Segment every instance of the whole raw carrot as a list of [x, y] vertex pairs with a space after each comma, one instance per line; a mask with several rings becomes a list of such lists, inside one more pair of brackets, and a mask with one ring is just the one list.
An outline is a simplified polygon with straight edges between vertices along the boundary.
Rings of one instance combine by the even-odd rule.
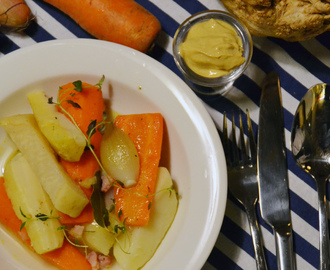
[[115, 204], [118, 217], [127, 225], [138, 226], [143, 226], [148, 224], [149, 218], [150, 207], [153, 200], [153, 196], [148, 196], [154, 194], [157, 177], [158, 169], [161, 153], [163, 134], [163, 118], [161, 114], [157, 113], [150, 113], [148, 114], [120, 115], [116, 117], [114, 124], [123, 130], [131, 138], [137, 149], [140, 159], [140, 174], [136, 185], [127, 189], [115, 187]]
[[43, 0], [46, 2], [56, 7], [76, 21], [79, 25], [96, 38], [117, 43], [145, 52], [149, 49], [158, 33], [160, 32], [161, 28], [160, 24], [156, 17], [154, 16], [143, 7], [132, 0], [69, 0]]
[[29, 24], [32, 18], [31, 10], [30, 9], [27, 5], [24, 0], [1, 0], [0, 3], [0, 29], [5, 28], [9, 30], [15, 30], [17, 31], [25, 29]]
[[[85, 270], [91, 270], [92, 268], [88, 261], [85, 258], [77, 249], [66, 241], [65, 241], [62, 247], [56, 250], [40, 255], [45, 259], [58, 267], [63, 270], [70, 270], [74, 269]], [[30, 245], [31, 243], [24, 227], [21, 231], [20, 229], [22, 225], [22, 221], [18, 219], [15, 213], [11, 202], [6, 192], [4, 183], [4, 179], [0, 176], [0, 222], [17, 235], [26, 243], [33, 249]]]
[[[76, 86], [72, 83], [69, 83], [61, 87], [59, 93], [59, 100], [62, 106], [72, 117], [82, 131], [87, 136], [88, 128], [91, 122], [95, 120], [100, 123], [103, 119], [103, 113], [105, 109], [102, 91], [97, 87], [83, 82], [81, 91], [74, 90]], [[63, 166], [70, 177], [78, 183], [94, 176], [96, 172], [100, 169], [97, 161], [90, 150], [86, 149], [78, 162], [70, 162], [60, 158], [60, 162]], [[60, 212], [61, 217], [60, 222], [63, 224], [75, 224], [90, 223], [94, 220], [93, 213], [93, 209], [89, 203], [77, 218], [72, 218]], [[90, 141], [97, 156], [99, 156], [100, 146], [102, 135], [97, 129], [94, 135], [93, 133]], [[88, 189], [81, 187], [85, 194], [90, 198], [92, 192], [92, 188]]]

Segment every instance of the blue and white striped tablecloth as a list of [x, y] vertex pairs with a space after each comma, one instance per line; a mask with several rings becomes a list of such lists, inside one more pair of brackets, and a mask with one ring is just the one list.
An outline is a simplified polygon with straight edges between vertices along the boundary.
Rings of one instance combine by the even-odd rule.
[[[298, 270], [318, 269], [319, 256], [317, 196], [314, 181], [296, 166], [290, 152], [290, 132], [293, 116], [300, 100], [309, 87], [322, 82], [330, 83], [330, 31], [308, 41], [290, 43], [279, 39], [254, 37], [254, 52], [251, 64], [242, 77], [235, 82], [233, 90], [224, 98], [218, 96], [208, 97], [199, 95], [216, 124], [220, 129], [224, 111], [242, 110], [249, 109], [254, 126], [257, 131], [261, 83], [267, 73], [275, 70], [279, 73], [281, 82], [285, 121], [285, 131], [289, 172], [289, 180], [292, 218], [294, 234], [294, 247]], [[247, 218], [241, 205], [229, 194], [228, 198], [225, 218], [215, 246], [202, 270], [223, 269], [255, 269], [254, 253]], [[22, 47], [30, 46], [36, 43], [52, 39], [93, 38], [65, 15], [49, 5], [39, 0], [26, 0], [35, 15], [36, 19], [23, 35], [14, 33], [6, 35], [0, 33], [0, 58], [9, 53]], [[151, 56], [169, 68], [181, 77], [172, 57], [172, 42], [174, 34], [180, 23], [192, 14], [208, 9], [226, 10], [219, 0], [136, 0], [143, 6], [154, 14], [160, 21], [163, 28]], [[275, 244], [272, 229], [262, 221], [258, 213], [264, 240], [267, 263], [270, 270], [277, 269], [276, 263]]]

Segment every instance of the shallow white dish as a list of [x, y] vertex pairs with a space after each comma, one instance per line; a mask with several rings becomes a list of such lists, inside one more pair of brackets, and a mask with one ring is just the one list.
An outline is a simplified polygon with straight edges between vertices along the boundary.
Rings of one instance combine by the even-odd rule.
[[[97, 40], [75, 39], [45, 42], [21, 49], [0, 58], [0, 117], [22, 113], [31, 112], [26, 96], [28, 92], [38, 89], [45, 90], [49, 96], [55, 96], [59, 86], [78, 79], [92, 84], [97, 83], [104, 73], [106, 79], [103, 85], [103, 93], [112, 109], [123, 114], [153, 112], [161, 112], [166, 122], [162, 162], [170, 171], [181, 197], [177, 214], [173, 224], [154, 256], [143, 269], [159, 270], [164, 269], [197, 270], [201, 269], [211, 251], [216, 240], [223, 220], [227, 196], [227, 175], [223, 149], [216, 129], [209, 115], [200, 101], [181, 79], [164, 66], [148, 56], [123, 46]], [[1, 269], [56, 269], [43, 261], [36, 255], [15, 241], [2, 225], [0, 231], [0, 253]]]

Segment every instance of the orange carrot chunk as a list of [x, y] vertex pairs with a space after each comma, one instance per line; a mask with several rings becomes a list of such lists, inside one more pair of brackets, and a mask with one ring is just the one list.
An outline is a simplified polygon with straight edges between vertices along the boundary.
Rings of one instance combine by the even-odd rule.
[[[85, 258], [77, 249], [66, 241], [64, 241], [63, 246], [59, 249], [40, 255], [45, 259], [58, 267], [63, 270], [71, 270], [75, 269], [84, 270], [91, 270], [92, 268], [88, 261]], [[22, 221], [18, 219], [15, 213], [11, 202], [6, 192], [4, 183], [4, 179], [0, 176], [0, 222], [12, 231], [17, 235], [22, 238], [23, 241], [29, 245], [32, 249], [30, 240], [26, 232], [25, 227], [20, 231], [22, 225]]]
[[[82, 92], [74, 91], [74, 83], [69, 83], [61, 87], [59, 94], [59, 101], [65, 101], [60, 104], [71, 115], [78, 126], [87, 137], [87, 131], [89, 126], [92, 121], [96, 120], [97, 123], [103, 121], [103, 113], [105, 109], [102, 92], [98, 87], [82, 82]], [[85, 150], [81, 158], [78, 162], [70, 162], [60, 158], [60, 162], [71, 178], [78, 183], [94, 176], [96, 172], [100, 169], [99, 165], [97, 161], [90, 150]], [[94, 220], [93, 213], [93, 209], [89, 203], [77, 218], [72, 218], [67, 215], [60, 213], [61, 218], [60, 221], [63, 224], [75, 224], [90, 223]], [[95, 134], [92, 135], [91, 139], [91, 143], [97, 156], [99, 156], [101, 139], [102, 139], [102, 134], [97, 130]], [[92, 188], [87, 189], [82, 187], [81, 188], [90, 199], [92, 192]], [[58, 108], [60, 112], [62, 110]]]
[[[75, 182], [79, 184], [81, 181], [94, 177], [96, 173], [100, 168], [100, 167], [97, 161], [93, 155], [89, 150], [86, 150], [83, 154], [81, 158], [78, 162], [70, 162], [60, 158], [60, 162], [65, 169], [68, 174]], [[90, 198], [92, 193], [92, 188], [85, 188], [81, 186], [81, 188], [84, 192], [88, 198]]]
[[46, 2], [54, 6], [69, 16], [79, 24], [79, 25], [96, 38], [121, 44], [138, 50], [145, 53], [151, 46], [155, 38], [162, 28], [158, 20], [142, 6], [132, 0], [69, 0], [43, 0]]
[[[93, 120], [100, 122], [103, 120], [103, 114], [105, 107], [102, 92], [97, 86], [91, 86], [90, 84], [82, 82], [82, 91], [80, 92], [74, 90], [75, 87], [73, 83], [69, 83], [61, 87], [59, 94], [59, 102], [68, 100], [72, 102], [62, 102], [62, 107], [69, 113], [86, 136], [87, 131], [90, 124]], [[95, 134], [91, 138], [91, 144], [93, 145], [95, 153], [99, 154], [99, 149], [102, 137], [101, 133], [97, 130]]]
[[[65, 169], [68, 174], [74, 181], [78, 183], [86, 179], [93, 177], [98, 170], [100, 169], [98, 164], [95, 158], [90, 151], [86, 150], [83, 154], [81, 158], [78, 162], [70, 162], [60, 158], [60, 162]], [[92, 223], [94, 219], [93, 210], [90, 202], [83, 210], [79, 216], [75, 218], [73, 218], [59, 211], [59, 216], [61, 216], [60, 222], [65, 225], [70, 224], [81, 224]], [[85, 188], [80, 186], [88, 198], [90, 199], [92, 193], [94, 188]]]
[[158, 168], [161, 155], [161, 151], [163, 135], [163, 118], [161, 114], [157, 113], [151, 114], [119, 115], [121, 116], [116, 117], [114, 124], [121, 129], [131, 138], [137, 149], [140, 160], [140, 172], [137, 184], [134, 186], [126, 189], [117, 187], [115, 187], [115, 202], [117, 214], [121, 221], [125, 220], [125, 224], [135, 226], [143, 226], [148, 224], [149, 218], [150, 206], [154, 196], [145, 197], [153, 194], [155, 190]]
[[83, 254], [76, 249], [76, 248], [66, 241], [64, 241], [63, 246], [60, 248], [44, 254], [42, 255], [44, 259], [59, 267], [60, 269], [65, 270], [72, 270], [76, 269], [83, 270], [92, 270], [91, 264], [89, 263]]

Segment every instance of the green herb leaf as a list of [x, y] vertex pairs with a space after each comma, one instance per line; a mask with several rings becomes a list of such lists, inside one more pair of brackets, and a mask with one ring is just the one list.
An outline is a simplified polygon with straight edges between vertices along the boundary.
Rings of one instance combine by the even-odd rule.
[[119, 226], [116, 224], [114, 227], [114, 231], [117, 235], [118, 234], [118, 230]]
[[76, 80], [78, 81], [73, 82], [74, 87], [75, 86], [74, 90], [79, 91], [77, 92], [82, 92], [82, 81], [80, 80]]
[[87, 146], [83, 149], [86, 151], [88, 151], [92, 149], [93, 151], [94, 147], [93, 145], [89, 145], [91, 146]]
[[34, 216], [36, 217], [36, 218], [42, 221], [45, 221], [49, 219], [50, 217], [44, 214], [40, 213]]
[[126, 230], [126, 226], [125, 223], [127, 218], [125, 218], [123, 222], [122, 226], [121, 226], [118, 224], [115, 225], [113, 229], [113, 231], [116, 233], [114, 234], [118, 234], [119, 230], [123, 233], [125, 233], [127, 229]]
[[99, 132], [103, 135], [104, 135], [104, 132], [106, 128], [106, 125], [104, 124], [102, 124], [97, 128]]
[[91, 203], [93, 210], [94, 218], [97, 223], [102, 227], [106, 227], [110, 225], [109, 216], [109, 214], [106, 208], [105, 204], [104, 195], [101, 189], [102, 186], [101, 173], [99, 170], [95, 175], [97, 180], [96, 184], [93, 185], [93, 192], [91, 196]]
[[120, 227], [120, 228], [123, 234], [124, 233], [126, 232], [126, 228], [127, 227], [124, 226]]
[[97, 120], [92, 120], [88, 127], [87, 132], [86, 132], [88, 137], [90, 138], [91, 137], [95, 134], [96, 130], [95, 128], [97, 124]]
[[20, 231], [25, 227], [26, 223], [27, 222], [23, 222], [20, 228]]
[[58, 226], [57, 230], [65, 230], [66, 226], [64, 225], [59, 227]]
[[73, 107], [81, 109], [81, 106], [77, 103], [71, 100], [67, 100], [65, 101], [73, 106]]
[[122, 187], [124, 187], [124, 183], [118, 180], [114, 181], [120, 185], [120, 187], [124, 188]]
[[25, 214], [23, 212], [21, 208], [22, 207], [19, 208], [20, 210], [21, 215], [25, 218], [27, 218]]
[[125, 218], [123, 222], [123, 226], [121, 228], [122, 233], [125, 233], [126, 231], [126, 224], [125, 226], [126, 220], [128, 218]]
[[122, 209], [119, 209], [118, 216], [119, 220], [120, 218], [123, 213], [122, 214]]
[[115, 208], [115, 205], [113, 204], [112, 204], [109, 209], [110, 214]]

